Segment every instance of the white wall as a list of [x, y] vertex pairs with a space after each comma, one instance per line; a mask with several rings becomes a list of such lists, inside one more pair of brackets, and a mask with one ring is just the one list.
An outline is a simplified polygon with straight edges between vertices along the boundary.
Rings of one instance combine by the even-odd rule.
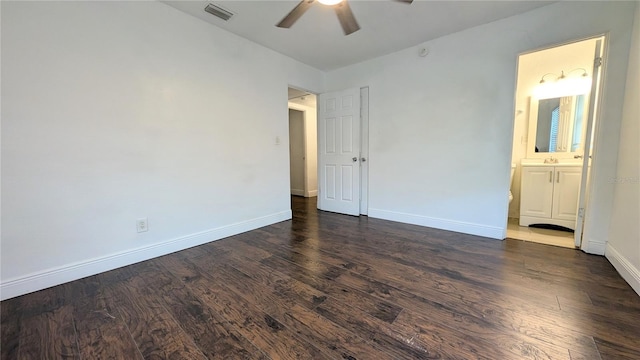
[[615, 186], [611, 225], [606, 252], [606, 256], [637, 293], [640, 294], [640, 225], [638, 221], [640, 217], [640, 105], [640, 65], [640, 6], [636, 6], [632, 42], [627, 73], [623, 115], [621, 127], [616, 174], [609, 179]]
[[[323, 85], [323, 73], [157, 2], [2, 2], [2, 198], [1, 281], [2, 299], [8, 298], [289, 218], [287, 88], [290, 83], [319, 93]], [[148, 217], [150, 231], [136, 233], [136, 218]], [[284, 141], [275, 146], [276, 135]]]
[[[559, 74], [563, 71], [567, 72], [579, 68], [586, 69], [589, 76], [593, 76], [592, 71], [596, 39], [591, 39], [575, 43], [522, 55], [518, 58], [517, 84], [515, 96], [514, 133], [513, 137], [512, 162], [517, 164], [512, 187], [513, 200], [509, 205], [509, 217], [519, 218], [521, 170], [520, 163], [522, 159], [527, 158], [527, 154], [530, 106], [530, 100], [542, 76], [549, 73]], [[572, 160], [573, 154], [567, 153], [555, 153], [554, 157], [558, 158], [569, 156]], [[582, 72], [576, 71], [569, 76], [580, 76]], [[552, 82], [555, 78], [550, 75], [544, 78]]]
[[[278, 221], [290, 216], [288, 197], [288, 142], [275, 146], [275, 136], [287, 139], [286, 86], [291, 85], [314, 92], [325, 91], [323, 73], [156, 2], [0, 2], [2, 21], [2, 130], [1, 299], [7, 298]], [[563, 2], [428, 42], [429, 57], [419, 58], [415, 47], [326, 74], [326, 90], [370, 86], [370, 215], [499, 238], [503, 235], [507, 210], [516, 60], [518, 53], [610, 31], [602, 122], [594, 167], [594, 192], [585, 237], [601, 248], [605, 238], [619, 236], [609, 226], [612, 208], [619, 213], [620, 201], [613, 202], [620, 123], [634, 3]], [[135, 219], [149, 217], [150, 232], [135, 233]]]
[[505, 236], [512, 141], [516, 61], [519, 53], [607, 32], [611, 35], [606, 72], [602, 117], [604, 125], [599, 129], [600, 144], [596, 144], [597, 156], [594, 160], [594, 177], [595, 189], [591, 198], [590, 227], [585, 230], [586, 237], [597, 241], [606, 238], [610, 215], [613, 186], [608, 180], [615, 166], [617, 150], [603, 144], [618, 144], [625, 71], [627, 62], [634, 3], [610, 2], [560, 2], [526, 13], [433, 40], [422, 45], [431, 51], [425, 59], [418, 56], [419, 47], [406, 49], [389, 55], [330, 72], [327, 76], [327, 91], [353, 87], [370, 86], [370, 159], [369, 216], [379, 217], [498, 238]]
[[305, 186], [306, 188], [305, 179], [305, 160], [306, 156], [305, 147], [304, 118], [304, 112], [292, 109], [289, 109], [289, 138], [290, 160], [290, 187], [292, 195], [304, 196]]

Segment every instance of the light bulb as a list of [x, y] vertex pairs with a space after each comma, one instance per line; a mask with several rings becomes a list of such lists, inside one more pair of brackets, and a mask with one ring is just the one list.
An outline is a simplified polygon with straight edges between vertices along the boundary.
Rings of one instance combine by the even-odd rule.
[[335, 5], [343, 1], [344, 0], [317, 0], [322, 4], [330, 6]]
[[587, 76], [582, 76], [579, 78], [564, 78], [554, 82], [546, 82], [538, 84], [534, 89], [534, 97], [540, 99], [570, 96], [589, 93], [591, 89], [591, 85], [592, 79]]

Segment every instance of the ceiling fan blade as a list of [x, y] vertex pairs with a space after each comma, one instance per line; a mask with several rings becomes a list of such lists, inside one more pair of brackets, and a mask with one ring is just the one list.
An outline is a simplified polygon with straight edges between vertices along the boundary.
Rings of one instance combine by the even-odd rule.
[[360, 28], [347, 1], [345, 0], [340, 3], [334, 6], [334, 9], [345, 34], [348, 35], [354, 32], [359, 30]]
[[279, 22], [276, 26], [283, 28], [289, 28], [309, 9], [315, 2], [315, 0], [302, 0], [296, 7]]

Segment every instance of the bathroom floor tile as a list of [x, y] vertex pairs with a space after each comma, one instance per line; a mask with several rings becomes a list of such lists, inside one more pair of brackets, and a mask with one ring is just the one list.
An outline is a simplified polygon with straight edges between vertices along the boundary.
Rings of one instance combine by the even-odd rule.
[[574, 241], [574, 234], [569, 232], [546, 229], [533, 228], [524, 226], [519, 226], [518, 219], [509, 218], [507, 226], [507, 237], [520, 240], [527, 241], [568, 248], [575, 248]]

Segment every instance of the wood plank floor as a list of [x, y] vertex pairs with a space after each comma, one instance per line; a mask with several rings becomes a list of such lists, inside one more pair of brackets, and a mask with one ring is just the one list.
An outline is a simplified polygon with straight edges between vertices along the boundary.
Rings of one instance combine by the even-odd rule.
[[640, 359], [640, 297], [625, 283], [604, 257], [588, 255], [580, 251], [513, 240], [499, 241], [374, 219], [315, 211], [315, 199], [292, 198], [295, 219], [190, 249], [1, 302], [1, 359], [418, 359]]

